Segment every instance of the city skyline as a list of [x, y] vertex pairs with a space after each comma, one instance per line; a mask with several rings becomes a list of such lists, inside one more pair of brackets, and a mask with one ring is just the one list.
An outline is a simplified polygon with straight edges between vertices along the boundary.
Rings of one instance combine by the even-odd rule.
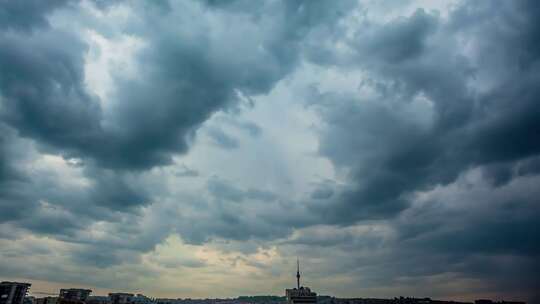
[[[472, 304], [472, 302], [463, 302], [451, 300], [432, 299], [428, 297], [411, 297], [377, 298], [343, 298], [326, 295], [318, 295], [306, 286], [301, 286], [300, 279], [299, 263], [297, 261], [297, 287], [285, 289], [285, 296], [266, 295], [248, 296], [239, 296], [232, 298], [206, 298], [202, 299], [192, 298], [153, 298], [140, 293], [110, 292], [107, 296], [97, 295], [92, 295], [92, 290], [84, 288], [62, 288], [56, 296], [41, 292], [37, 294], [48, 294], [44, 297], [28, 295], [31, 283], [26, 282], [0, 281], [0, 304], [286, 304], [411, 304]], [[489, 299], [476, 299], [473, 304], [527, 304], [522, 301], [508, 301], [504, 300], [496, 301]]]
[[[540, 303], [540, 26], [540, 1], [530, 0], [91, 0], [0, 0], [0, 280], [32, 283], [31, 292], [57, 293], [64, 288], [84, 288], [103, 295], [113, 292], [144, 293], [155, 297], [222, 298], [244, 295], [289, 295], [310, 302], [319, 294], [349, 298], [425, 297], [473, 302], [477, 299], [512, 300]], [[294, 291], [298, 258], [305, 289]]]

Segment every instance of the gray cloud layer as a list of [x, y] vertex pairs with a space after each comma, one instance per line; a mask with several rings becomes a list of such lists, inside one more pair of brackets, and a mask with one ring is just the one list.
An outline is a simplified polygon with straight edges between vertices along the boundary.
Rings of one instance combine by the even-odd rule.
[[[276, 242], [286, 247], [295, 244], [311, 258], [310, 247], [348, 257], [331, 266], [355, 277], [360, 273], [373, 273], [363, 278], [365, 284], [398, 284], [391, 278], [406, 277], [420, 280], [430, 276], [454, 274], [456, 280], [477, 279], [487, 282], [482, 288], [539, 299], [536, 290], [540, 237], [536, 231], [540, 210], [537, 191], [540, 153], [540, 108], [537, 104], [539, 95], [540, 5], [533, 1], [480, 1], [461, 3], [451, 10], [447, 18], [419, 8], [412, 15], [384, 21], [363, 15], [350, 18], [357, 4], [351, 1], [252, 2], [234, 1], [117, 3], [89, 5], [103, 14], [117, 8], [127, 9], [130, 17], [111, 26], [91, 19], [77, 1], [0, 1], [0, 225], [5, 229], [0, 238], [22, 238], [25, 234], [46, 235], [74, 246], [67, 256], [75, 263], [105, 268], [134, 263], [172, 233], [178, 233], [187, 243], [202, 244], [215, 240]], [[237, 113], [246, 99], [270, 93], [279, 82], [302, 70], [304, 64], [363, 75], [355, 92], [329, 90], [316, 83], [304, 97], [307, 111], [314, 111], [320, 122], [317, 133], [319, 155], [329, 160], [342, 180], [321, 182], [302, 199], [293, 200], [278, 191], [242, 185], [215, 176], [209, 177], [185, 164], [174, 170], [174, 176], [203, 181], [200, 196], [189, 191], [171, 194], [165, 184], [153, 181], [159, 170], [175, 165], [173, 158], [188, 153], [200, 127], [216, 112]], [[114, 91], [104, 100], [89, 90], [85, 77], [88, 43], [81, 33], [88, 27], [115, 41], [126, 35], [143, 41], [143, 46], [134, 56], [136, 71], [131, 78], [113, 70]], [[64, 184], [62, 174], [28, 167], [46, 153], [73, 161], [85, 184]], [[215, 145], [230, 154], [242, 145], [241, 139], [216, 126], [204, 129]], [[266, 132], [259, 122], [226, 122], [256, 140]], [[394, 232], [391, 239], [374, 230], [361, 235], [349, 228], [368, 223], [380, 224]], [[344, 253], [363, 253], [368, 248], [381, 253], [360, 259]], [[0, 269], [15, 275], [17, 268], [0, 263]], [[309, 229], [322, 225], [333, 229], [311, 234]], [[107, 231], [105, 236], [92, 233], [100, 229]], [[68, 20], [71, 30], [60, 25]], [[87, 17], [68, 19], [71, 14]], [[195, 260], [193, 267], [204, 266]]]

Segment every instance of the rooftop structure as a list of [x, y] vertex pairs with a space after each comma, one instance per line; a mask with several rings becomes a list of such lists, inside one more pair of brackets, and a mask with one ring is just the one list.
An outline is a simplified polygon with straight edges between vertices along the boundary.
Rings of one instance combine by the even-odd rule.
[[23, 304], [26, 294], [31, 285], [30, 283], [12, 282], [4, 281], [0, 283], [0, 304]]
[[109, 293], [109, 296], [111, 304], [124, 304], [131, 303], [133, 302], [134, 294], [128, 293]]
[[81, 289], [71, 288], [69, 289], [60, 289], [59, 298], [61, 299], [75, 301], [86, 301], [86, 300], [92, 291], [93, 290], [87, 289]]

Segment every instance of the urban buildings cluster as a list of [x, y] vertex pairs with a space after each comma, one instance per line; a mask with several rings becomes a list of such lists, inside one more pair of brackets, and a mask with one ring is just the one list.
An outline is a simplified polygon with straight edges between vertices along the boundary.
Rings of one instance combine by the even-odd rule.
[[[327, 296], [319, 296], [309, 288], [300, 285], [300, 271], [298, 266], [297, 273], [297, 287], [285, 290], [285, 297], [271, 296], [243, 296], [232, 299], [179, 299], [153, 298], [147, 297], [141, 294], [123, 293], [109, 293], [108, 296], [91, 296], [92, 290], [88, 289], [69, 288], [60, 290], [57, 296], [48, 296], [39, 298], [32, 296], [28, 296], [28, 291], [31, 286], [31, 283], [5, 281], [0, 283], [0, 304], [473, 304], [464, 302], [445, 301], [433, 300], [429, 298], [404, 298], [404, 297], [389, 299], [365, 298], [338, 298]], [[504, 301], [498, 302], [494, 302], [490, 300], [476, 300], [474, 304], [526, 304], [523, 302], [510, 302]]]
[[39, 298], [27, 295], [29, 289], [31, 285], [30, 283], [14, 282], [4, 281], [0, 283], [0, 304], [156, 304], [156, 299], [151, 299], [141, 294], [136, 295], [129, 293], [111, 293], [107, 296], [90, 296], [92, 290], [88, 289], [71, 288], [67, 289], [60, 289], [58, 296], [48, 296]]

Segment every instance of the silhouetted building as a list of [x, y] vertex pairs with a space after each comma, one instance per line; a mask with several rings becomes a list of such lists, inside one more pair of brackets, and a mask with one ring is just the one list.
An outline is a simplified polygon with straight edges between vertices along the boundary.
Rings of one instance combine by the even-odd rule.
[[30, 283], [11, 282], [5, 281], [0, 283], [0, 304], [23, 304], [26, 294], [31, 285]]
[[304, 287], [300, 285], [300, 279], [299, 262], [297, 259], [297, 272], [296, 276], [297, 280], [297, 288], [290, 289], [286, 289], [286, 298], [288, 304], [304, 304], [317, 303], [317, 294], [311, 291], [308, 287]]
[[131, 303], [133, 302], [134, 294], [128, 293], [109, 293], [109, 296], [111, 304], [126, 304]]
[[45, 297], [43, 298], [37, 298], [36, 300], [36, 304], [57, 304], [58, 302], [58, 297]]
[[477, 299], [479, 300], [475, 300], [475, 304], [525, 304], [525, 302], [517, 301], [504, 301], [504, 300], [499, 302], [495, 302], [491, 300], [487, 299]]
[[87, 303], [85, 304], [110, 304], [110, 298], [107, 296], [89, 296], [85, 302]]
[[81, 289], [71, 288], [69, 289], [60, 289], [59, 298], [63, 300], [76, 301], [86, 301], [92, 290], [88, 289]]

